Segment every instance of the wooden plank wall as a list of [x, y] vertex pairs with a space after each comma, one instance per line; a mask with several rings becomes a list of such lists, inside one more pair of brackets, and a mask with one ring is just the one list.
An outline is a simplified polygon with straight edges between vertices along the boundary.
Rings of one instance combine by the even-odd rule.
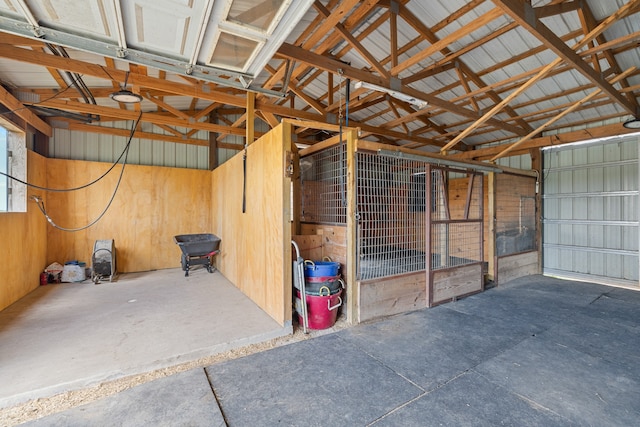
[[[210, 171], [152, 166], [127, 165], [120, 186], [112, 204], [102, 219], [86, 230], [70, 233], [47, 227], [47, 263], [58, 262], [62, 264], [69, 260], [83, 261], [90, 265], [95, 240], [114, 239], [116, 249], [116, 264], [118, 272], [133, 272], [180, 267], [180, 250], [173, 240], [174, 234], [211, 233], [211, 188]], [[107, 177], [87, 189], [64, 193], [48, 193], [45, 198], [46, 208], [55, 223], [63, 227], [72, 228], [83, 226], [98, 217], [108, 202], [116, 185], [121, 166], [117, 165]], [[47, 159], [47, 181], [51, 188], [67, 188], [79, 186], [98, 178], [110, 167], [109, 163], [53, 159]]]
[[360, 299], [358, 316], [359, 322], [363, 322], [378, 318], [406, 312], [426, 307], [426, 287], [427, 273], [424, 271], [417, 273], [365, 282], [358, 282]]
[[539, 268], [539, 251], [532, 251], [508, 256], [498, 257], [498, 264], [497, 279], [499, 284], [503, 284], [511, 280], [521, 277], [540, 273]]
[[238, 154], [213, 171], [211, 176], [212, 188], [211, 205], [213, 232], [221, 238], [221, 252], [217, 257], [217, 268], [245, 294], [282, 325], [290, 324], [292, 314], [291, 299], [292, 289], [291, 200], [291, 179], [284, 176], [285, 152], [291, 149], [291, 125], [285, 122], [281, 124], [248, 146], [246, 165], [246, 211], [242, 213], [243, 175], [243, 152]]
[[[518, 231], [520, 226], [529, 227], [538, 227], [537, 214], [526, 216], [521, 215], [520, 208], [521, 198], [532, 198], [537, 197], [535, 189], [535, 177], [503, 173], [496, 176], [496, 233], [508, 231]], [[528, 252], [496, 256], [496, 284], [502, 284], [519, 277], [540, 273], [540, 252], [535, 250]], [[513, 250], [519, 250], [514, 244]], [[532, 234], [540, 236], [537, 232]]]
[[444, 270], [438, 270], [431, 272], [431, 282], [429, 296], [429, 306], [431, 306], [446, 302], [452, 301], [460, 297], [482, 291], [484, 288], [484, 282], [482, 269], [482, 265], [478, 263]]
[[300, 223], [301, 236], [297, 236], [302, 243], [306, 242], [309, 244], [306, 252], [305, 259], [318, 260], [328, 257], [333, 261], [340, 263], [340, 274], [345, 283], [347, 291], [342, 293], [343, 304], [341, 309], [349, 317], [351, 312], [356, 310], [349, 299], [349, 291], [353, 285], [350, 282], [348, 273], [347, 252], [348, 241], [347, 240], [347, 227], [337, 225]]
[[[323, 256], [323, 237], [320, 235], [295, 235], [291, 237], [296, 243], [300, 251], [300, 256], [306, 260], [322, 260]], [[296, 255], [294, 250], [292, 253], [292, 260], [295, 260]]]
[[[3, 259], [0, 271], [0, 311], [35, 289], [39, 286], [39, 275], [47, 265], [46, 255], [47, 251], [47, 223], [35, 203], [27, 201], [27, 213], [0, 213], [0, 253]], [[27, 156], [27, 181], [42, 186], [46, 186], [46, 162], [45, 158], [29, 150]], [[28, 197], [41, 194], [43, 192], [29, 188], [27, 192]]]
[[[453, 179], [449, 183], [449, 198], [451, 217], [455, 219], [459, 219], [463, 216], [469, 183], [468, 178]], [[483, 252], [485, 256], [488, 254], [489, 234], [489, 225], [488, 192], [488, 178], [485, 174], [482, 178], [483, 180]], [[472, 205], [472, 211], [477, 208], [477, 199], [474, 198]], [[455, 254], [455, 245], [450, 250], [451, 254]], [[475, 178], [480, 180], [480, 177]]]
[[[319, 224], [315, 224], [301, 223], [301, 235], [320, 236], [321, 253], [319, 258], [313, 258], [313, 260], [320, 260], [326, 256], [330, 257], [332, 261], [339, 262], [341, 265], [340, 271], [344, 279], [347, 273], [346, 266], [347, 249], [346, 226]], [[314, 254], [317, 256], [317, 252]]]

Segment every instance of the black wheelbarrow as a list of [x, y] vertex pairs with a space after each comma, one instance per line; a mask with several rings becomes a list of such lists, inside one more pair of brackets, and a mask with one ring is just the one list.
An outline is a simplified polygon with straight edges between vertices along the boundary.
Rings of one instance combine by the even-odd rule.
[[174, 236], [174, 240], [178, 245], [182, 251], [181, 260], [181, 265], [184, 272], [185, 270], [185, 277], [189, 275], [190, 268], [194, 265], [204, 265], [209, 273], [213, 273], [215, 270], [211, 263], [211, 258], [219, 253], [219, 246], [221, 239], [213, 234], [186, 234]]

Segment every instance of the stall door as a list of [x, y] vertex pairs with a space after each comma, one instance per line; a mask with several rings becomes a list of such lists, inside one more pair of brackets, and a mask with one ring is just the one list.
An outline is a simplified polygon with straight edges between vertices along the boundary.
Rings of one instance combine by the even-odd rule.
[[558, 147], [544, 151], [543, 190], [543, 270], [544, 274], [618, 285], [638, 287], [639, 274], [638, 193], [638, 136], [606, 141], [595, 144]]

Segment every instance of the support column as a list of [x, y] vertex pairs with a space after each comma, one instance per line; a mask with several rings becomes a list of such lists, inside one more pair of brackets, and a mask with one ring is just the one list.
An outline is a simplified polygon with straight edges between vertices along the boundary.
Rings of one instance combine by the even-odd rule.
[[[218, 133], [213, 132], [209, 132], [209, 153], [208, 166], [209, 170], [214, 170], [218, 165]], [[213, 112], [209, 113], [208, 118], [209, 123], [217, 123], [217, 114], [214, 110]]]

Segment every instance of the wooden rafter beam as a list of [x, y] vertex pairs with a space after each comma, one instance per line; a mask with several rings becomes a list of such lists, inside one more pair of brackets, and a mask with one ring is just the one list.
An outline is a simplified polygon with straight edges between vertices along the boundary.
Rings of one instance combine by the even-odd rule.
[[158, 106], [159, 107], [184, 120], [189, 120], [192, 118], [187, 114], [180, 110], [173, 107], [160, 99], [153, 96], [148, 92], [143, 92], [142, 96]]
[[[538, 137], [532, 139], [523, 144], [511, 153], [511, 155], [518, 155], [530, 151], [528, 150], [583, 141], [591, 139], [600, 138], [637, 132], [638, 131], [624, 128], [621, 124], [614, 124], [605, 126], [591, 128], [575, 131], [551, 135]], [[480, 160], [489, 159], [509, 147], [513, 143], [508, 143], [495, 146], [483, 148], [450, 154], [448, 157], [463, 160]]]
[[585, 6], [585, 2], [581, 0], [575, 0], [567, 2], [559, 3], [536, 7], [534, 9], [536, 18], [540, 19], [565, 13], [573, 11], [579, 10]]
[[[48, 54], [5, 44], [0, 44], [0, 57], [10, 58], [14, 60], [37, 65], [53, 67], [61, 69], [112, 81], [124, 82], [126, 75], [125, 71], [100, 65], [93, 64], [70, 58], [63, 58]], [[240, 107], [244, 107], [246, 103], [245, 98], [213, 90], [211, 85], [202, 83], [197, 86], [135, 74], [129, 74], [128, 80], [130, 84], [146, 88], [159, 90], [170, 94], [194, 97]]]
[[[279, 49], [276, 55], [286, 58], [294, 59], [299, 62], [337, 74], [339, 69], [342, 71], [344, 77], [388, 88], [390, 88], [390, 82], [365, 70], [362, 70], [348, 65], [334, 59], [325, 57], [287, 43], [283, 43]], [[442, 99], [406, 86], [401, 86], [400, 91], [416, 98], [425, 100], [430, 104], [464, 117], [475, 119], [479, 118], [479, 114], [472, 110], [457, 105]], [[523, 129], [516, 126], [510, 125], [498, 120], [493, 119], [487, 123], [493, 126], [500, 128], [519, 135], [524, 135]]]
[[[534, 76], [528, 81], [519, 87], [470, 126], [463, 130], [459, 135], [454, 138], [441, 149], [443, 153], [452, 148], [468, 135], [500, 111], [520, 94], [546, 76], [552, 69], [561, 64], [563, 60], [563, 55], [559, 57], [544, 67]], [[560, 50], [573, 52], [585, 46], [592, 40], [604, 31], [615, 22], [630, 13], [630, 10], [640, 2], [640, 0], [633, 0], [621, 8], [615, 13], [607, 18], [571, 48], [567, 46], [557, 37], [555, 38], [560, 42], [552, 44]], [[514, 5], [512, 0], [493, 0], [496, 4], [503, 5], [507, 10], [511, 10], [508, 6], [518, 10], [518, 6], [525, 7], [525, 3], [518, 3]], [[598, 85], [605, 93], [609, 93], [606, 89], [611, 88], [616, 94], [616, 100], [622, 99], [626, 103], [626, 99], [607, 82], [603, 81], [606, 86]], [[595, 71], [590, 68], [578, 57], [579, 62], [583, 64], [593, 72]], [[522, 25], [531, 17], [523, 18], [523, 22], [517, 21]], [[599, 75], [597, 80], [602, 80]], [[556, 46], [561, 44], [565, 47]], [[528, 12], [530, 16], [533, 12]], [[513, 13], [518, 17], [517, 13]]]
[[[102, 116], [111, 117], [122, 120], [138, 120], [139, 113], [135, 111], [126, 110], [71, 101], [53, 100], [46, 100], [36, 104], [41, 106], [55, 108], [62, 110], [88, 114], [96, 114]], [[244, 130], [202, 122], [194, 122], [156, 113], [142, 113], [141, 121], [156, 124], [184, 127], [226, 134], [230, 134], [244, 136]]]
[[[541, 125], [527, 135], [523, 137], [519, 140], [491, 158], [491, 161], [494, 162], [498, 159], [505, 156], [511, 151], [534, 137], [536, 135], [540, 133], [554, 123], [592, 99], [600, 93], [603, 90], [599, 88], [575, 103], [570, 107], [564, 110], [559, 114]], [[630, 67], [621, 74], [612, 79], [610, 83], [613, 84], [627, 77], [631, 72], [635, 71], [636, 67]]]
[[[460, 56], [496, 38], [510, 30], [511, 25], [507, 25], [496, 31], [493, 31], [488, 35], [454, 52], [451, 51], [447, 46], [443, 46], [439, 51], [451, 65], [453, 65], [460, 76], [460, 80], [467, 93], [471, 92], [467, 83], [465, 75], [477, 86], [481, 88], [487, 86], [480, 76], [471, 69], [465, 62], [460, 59]], [[415, 29], [427, 39], [433, 45], [439, 43], [440, 41], [434, 32], [423, 24], [421, 20], [419, 19], [404, 6], [400, 10], [401, 16]], [[491, 100], [495, 103], [502, 101], [499, 95], [492, 90], [488, 90], [487, 93]], [[515, 121], [523, 130], [530, 131], [531, 127], [525, 121], [517, 120]], [[504, 110], [512, 117], [517, 116], [517, 113], [507, 105]], [[475, 99], [470, 97], [474, 110], [479, 113], [480, 110]], [[403, 84], [406, 82], [403, 78]]]
[[[591, 9], [588, 4], [584, 4], [578, 11], [585, 33], [587, 33], [596, 27], [597, 23]], [[610, 66], [613, 72], [618, 73], [622, 70], [617, 60], [610, 47], [601, 49], [601, 51], [604, 57]], [[603, 33], [596, 38], [597, 44], [592, 43], [592, 47], [593, 53], [591, 54], [594, 67], [599, 70], [599, 56], [600, 50], [597, 51], [593, 48], [609, 44], [604, 34]], [[626, 88], [630, 86], [627, 78], [620, 81], [621, 88]], [[632, 103], [636, 102], [632, 93], [627, 93], [626, 95], [628, 100]], [[598, 68], [596, 68], [597, 63]]]
[[154, 125], [178, 137], [183, 138], [186, 136], [177, 130], [167, 125], [156, 123]]
[[494, 8], [487, 12], [470, 23], [452, 32], [435, 43], [431, 44], [428, 48], [422, 50], [417, 54], [409, 58], [391, 69], [391, 75], [396, 76], [403, 71], [412, 66], [424, 60], [433, 54], [448, 46], [463, 37], [467, 36], [472, 32], [477, 30], [503, 15], [503, 11], [498, 8]]
[[16, 98], [2, 86], [0, 84], [0, 102], [11, 111], [46, 136], [51, 137], [53, 133], [51, 126], [45, 122], [27, 108], [25, 106], [21, 101]]
[[[471, 89], [468, 81], [467, 78], [464, 73], [460, 68], [460, 66], [457, 66], [456, 69], [457, 74], [461, 84], [467, 94], [471, 93]], [[475, 98], [471, 97], [470, 100], [474, 110], [477, 112], [481, 112], [477, 102]]]
[[[360, 42], [357, 38], [353, 36], [347, 28], [339, 22], [335, 26], [336, 29], [344, 39], [355, 50], [364, 58], [365, 58], [371, 67], [382, 76], [388, 78], [390, 77], [389, 73], [378, 61]], [[314, 7], [323, 15], [327, 18], [329, 18], [331, 14], [329, 10], [317, 0], [314, 3]]]
[[[334, 25], [344, 18], [344, 16], [359, 2], [356, 0], [350, 0], [341, 2], [333, 1], [328, 7], [337, 6], [331, 13], [331, 16], [323, 19], [323, 17], [319, 15], [307, 29], [303, 35], [307, 38], [299, 37], [298, 39], [300, 46], [304, 49], [311, 51], [319, 41], [327, 36], [327, 34], [332, 34], [332, 30]], [[271, 88], [277, 83], [283, 79], [286, 68], [286, 64], [282, 64], [276, 71], [264, 84], [264, 88]], [[292, 77], [297, 77], [305, 71], [304, 67], [299, 66], [293, 72]], [[327, 40], [319, 47], [314, 51], [324, 53], [330, 48], [326, 46]]]
[[585, 46], [601, 34], [607, 28], [617, 21], [625, 17], [639, 4], [640, 0], [632, 0], [588, 33], [577, 45], [572, 48], [568, 46], [542, 22], [537, 18], [531, 4], [517, 0], [493, 0], [500, 8], [519, 24], [540, 40], [545, 46], [554, 52], [564, 61], [580, 72], [594, 84], [626, 110], [629, 114], [640, 115], [640, 108], [637, 102], [633, 103], [619, 92], [578, 55], [575, 51]]
[[[147, 140], [179, 143], [202, 146], [208, 146], [209, 144], [208, 140], [203, 140], [188, 138], [184, 135], [178, 133], [174, 136], [136, 130], [134, 134], [134, 137]], [[131, 130], [78, 123], [74, 122], [70, 122], [68, 126], [69, 130], [117, 136], [128, 138]]]

